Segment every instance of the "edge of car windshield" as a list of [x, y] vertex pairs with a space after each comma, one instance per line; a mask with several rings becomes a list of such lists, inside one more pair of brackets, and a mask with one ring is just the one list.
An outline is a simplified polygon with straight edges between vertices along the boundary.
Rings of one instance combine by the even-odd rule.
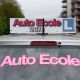
[[0, 48], [80, 48], [80, 46], [74, 45], [61, 45], [60, 47], [58, 46], [36, 46], [24, 45], [0, 45]]

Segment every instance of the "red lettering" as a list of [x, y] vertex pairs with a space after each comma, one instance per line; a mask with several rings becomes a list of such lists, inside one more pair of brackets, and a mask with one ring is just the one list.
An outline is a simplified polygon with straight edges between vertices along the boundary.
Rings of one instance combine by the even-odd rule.
[[48, 23], [48, 24], [51, 28], [53, 25], [53, 21], [50, 20]]
[[[4, 67], [0, 67], [0, 73], [3, 74], [8, 74], [10, 72], [9, 67], [10, 66], [2, 66]], [[3, 70], [6, 69], [5, 71]]]
[[[57, 27], [61, 26], [61, 21], [54, 19], [52, 20], [48, 20], [50, 21], [44, 20], [44, 26], [46, 27], [50, 26], [48, 27], [56, 27], [57, 25]], [[36, 22], [36, 26], [43, 26], [43, 22], [42, 19], [37, 19]]]
[[35, 22], [31, 20], [30, 22], [29, 20], [29, 26], [33, 27], [34, 25], [35, 27]]
[[56, 72], [57, 70], [56, 66], [53, 66], [52, 64], [50, 71], [51, 72], [55, 70]]
[[53, 19], [53, 26], [57, 26], [56, 21], [56, 19]]
[[[64, 66], [62, 66], [62, 72], [66, 74], [69, 74], [69, 70], [66, 70]], [[69, 66], [68, 67], [69, 69]]]
[[19, 70], [17, 69], [21, 67], [17, 66], [14, 68], [14, 72], [20, 74], [23, 70], [23, 68], [22, 65], [20, 71], [16, 71]]
[[28, 28], [29, 24], [29, 20], [27, 18], [24, 22], [24, 26], [27, 26]]
[[44, 20], [44, 26], [47, 27], [48, 25], [48, 21], [46, 20]]
[[19, 20], [17, 19], [16, 18], [13, 25], [14, 27], [19, 24]]
[[[27, 19], [24, 21], [19, 21], [17, 18], [14, 22], [13, 26], [15, 27], [17, 25], [20, 27], [30, 27], [28, 26], [32, 27], [35, 26], [35, 22], [31, 20], [30, 21]], [[47, 27], [60, 27], [62, 23], [61, 22], [61, 21], [54, 19], [53, 20], [49, 20], [48, 22], [48, 20], [44, 20], [44, 26]], [[38, 27], [42, 27], [43, 25], [43, 19], [36, 19], [36, 26]]]
[[61, 21], [57, 20], [57, 25], [58, 27], [62, 25]]
[[21, 20], [18, 25], [20, 27], [24, 26], [23, 25]]
[[41, 19], [36, 19], [36, 26], [38, 27], [43, 26], [43, 20]]
[[31, 71], [35, 72], [36, 71], [36, 67], [34, 66], [28, 66], [28, 71], [30, 72]]
[[25, 21], [19, 21], [17, 18], [14, 22], [13, 26], [19, 25], [17, 26], [22, 27], [30, 27], [28, 26], [32, 27], [35, 26], [35, 22], [31, 20], [30, 22], [27, 18]]

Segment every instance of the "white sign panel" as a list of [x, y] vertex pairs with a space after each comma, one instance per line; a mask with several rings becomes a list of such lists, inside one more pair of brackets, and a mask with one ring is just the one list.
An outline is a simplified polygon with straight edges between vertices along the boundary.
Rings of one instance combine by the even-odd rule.
[[[10, 33], [28, 33], [29, 34], [42, 33], [43, 29], [43, 19], [33, 19], [19, 18], [10, 18]], [[57, 19], [53, 18], [51, 19], [44, 19], [45, 33], [53, 34], [60, 33], [76, 33], [76, 19], [74, 18], [55, 18]]]

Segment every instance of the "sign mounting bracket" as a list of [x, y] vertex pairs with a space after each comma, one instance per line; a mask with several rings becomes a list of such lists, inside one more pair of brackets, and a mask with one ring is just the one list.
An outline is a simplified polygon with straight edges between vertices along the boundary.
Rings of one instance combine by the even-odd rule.
[[45, 33], [44, 22], [44, 18], [42, 19], [43, 23], [43, 32], [41, 33], [37, 33], [37, 35], [41, 35], [44, 36], [49, 34], [47, 33]]

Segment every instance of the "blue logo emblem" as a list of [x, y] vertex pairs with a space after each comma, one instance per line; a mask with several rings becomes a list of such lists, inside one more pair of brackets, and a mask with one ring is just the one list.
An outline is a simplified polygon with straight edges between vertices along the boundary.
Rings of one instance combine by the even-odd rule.
[[75, 23], [75, 19], [63, 19], [62, 22], [62, 26], [63, 32], [74, 32], [75, 30], [75, 26], [76, 28]]

